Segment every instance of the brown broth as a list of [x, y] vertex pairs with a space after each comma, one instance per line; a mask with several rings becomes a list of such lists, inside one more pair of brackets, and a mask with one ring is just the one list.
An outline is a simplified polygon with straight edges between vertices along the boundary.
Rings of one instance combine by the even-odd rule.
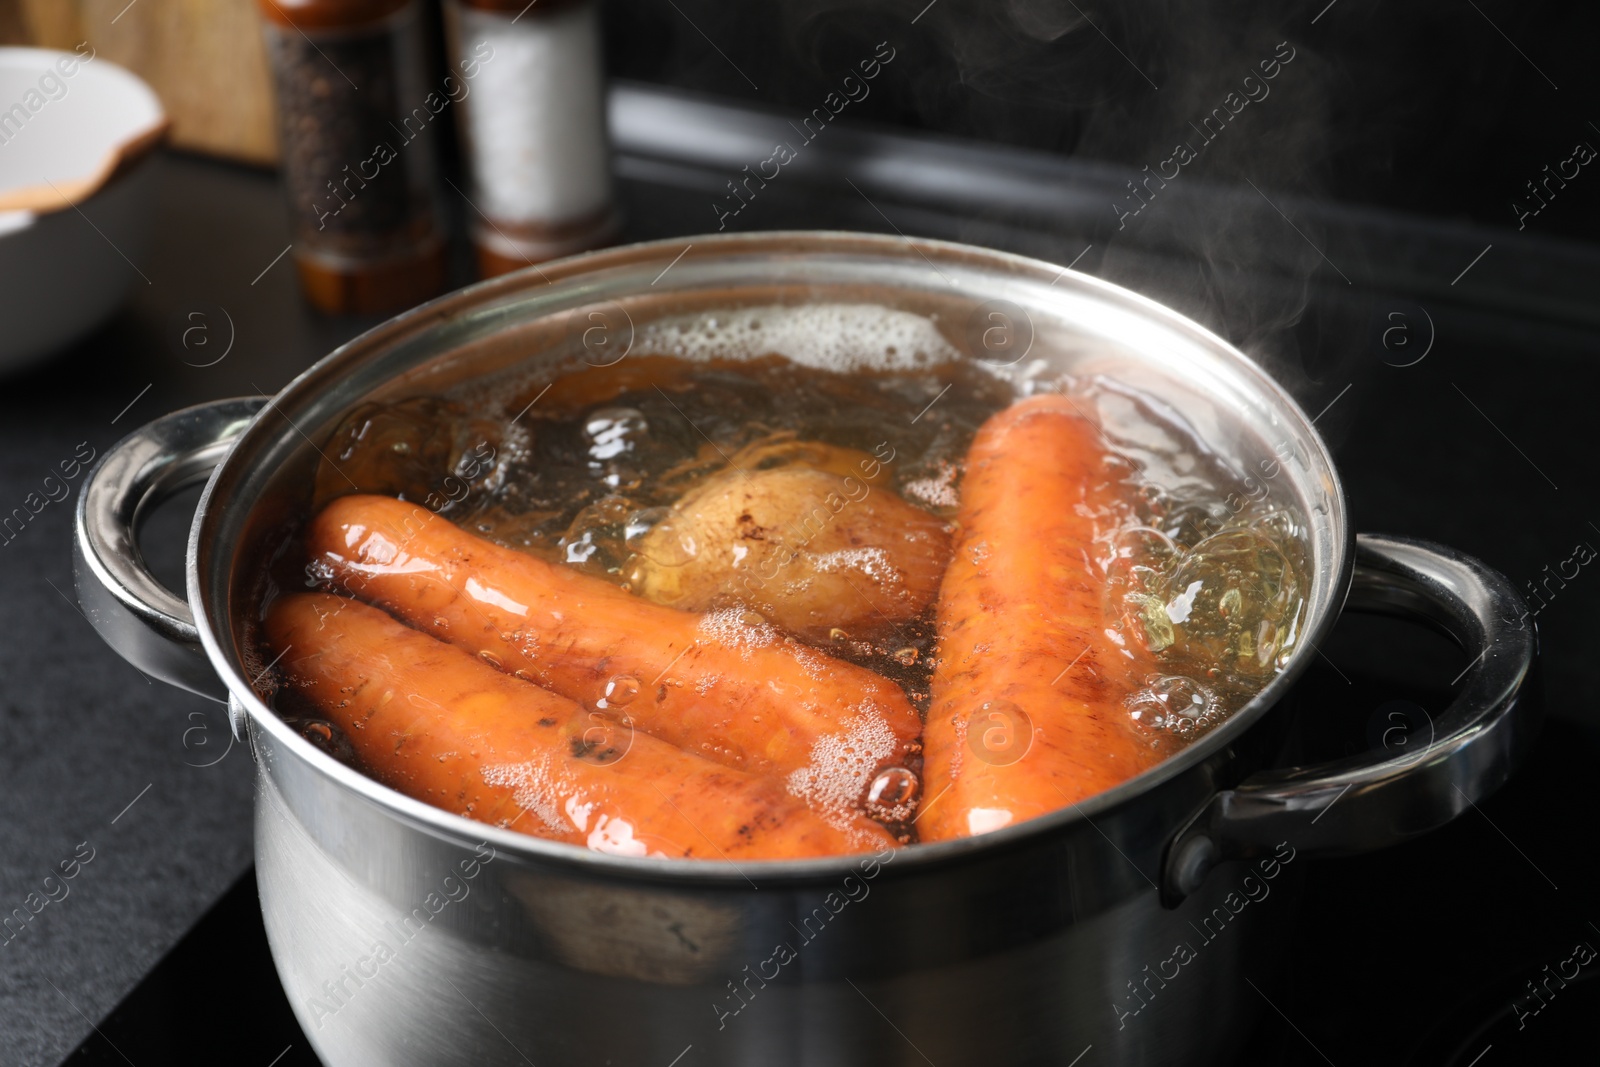
[[[977, 363], [938, 362], [889, 370], [828, 371], [775, 356], [739, 361], [638, 354], [608, 368], [586, 367], [555, 379], [527, 379], [512, 388], [472, 386], [447, 395], [368, 405], [352, 414], [323, 445], [312, 508], [350, 492], [380, 492], [420, 504], [479, 536], [630, 589], [642, 539], [682, 494], [728, 468], [734, 456], [762, 456], [762, 447], [817, 441], [893, 461], [886, 488], [942, 520], [954, 520], [966, 449], [986, 418], [1019, 398], [1013, 386]], [[1269, 496], [1251, 501], [1239, 477], [1162, 406], [1107, 379], [1063, 379], [1029, 388], [1065, 392], [1105, 433], [1108, 475], [1127, 488], [1118, 510], [1099, 516], [1097, 563], [1105, 576], [1107, 624], [1152, 651], [1161, 669], [1125, 700], [1129, 716], [1155, 740], [1190, 742], [1248, 701], [1288, 661], [1304, 612], [1307, 570], [1304, 519]], [[932, 605], [918, 617], [803, 639], [830, 654], [876, 671], [897, 683], [925, 716], [937, 646]], [[275, 708], [310, 740], [350, 763], [350, 749], [338, 730], [286, 687], [267, 683]], [[279, 552], [272, 587], [284, 590], [316, 585], [319, 575], [292, 540]], [[903, 840], [915, 839], [907, 807], [884, 821]], [[271, 661], [270, 650], [253, 649], [257, 663]]]

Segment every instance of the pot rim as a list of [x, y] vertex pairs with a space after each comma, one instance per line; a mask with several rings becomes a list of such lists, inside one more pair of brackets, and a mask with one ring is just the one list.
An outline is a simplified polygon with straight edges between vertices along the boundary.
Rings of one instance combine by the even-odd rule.
[[496, 855], [605, 873], [630, 881], [682, 885], [756, 884], [751, 875], [772, 884], [838, 881], [876, 854], [868, 852], [783, 860], [672, 859], [618, 856], [478, 822], [406, 796], [325, 753], [297, 733], [257, 695], [236, 654], [222, 644], [200, 577], [200, 549], [214, 545], [212, 496], [248, 441], [263, 432], [265, 416], [284, 399], [298, 399], [319, 389], [345, 364], [429, 325], [527, 288], [534, 276], [552, 285], [579, 279], [595, 269], [637, 260], [655, 249], [676, 252], [686, 243], [734, 255], [774, 251], [791, 258], [856, 251], [885, 258], [907, 258], [905, 250], [1001, 269], [1017, 277], [1058, 283], [1068, 275], [1082, 290], [1154, 321], [1234, 362], [1280, 408], [1314, 451], [1311, 466], [1328, 479], [1329, 512], [1319, 520], [1339, 534], [1330, 541], [1331, 560], [1325, 569], [1331, 576], [1328, 597], [1317, 616], [1313, 602], [1289, 663], [1248, 702], [1209, 734], [1148, 770], [1082, 802], [981, 835], [937, 843], [919, 843], [892, 850], [895, 870], [946, 865], [966, 858], [1022, 848], [1139, 798], [1209, 759], [1253, 727], [1297, 679], [1338, 616], [1353, 576], [1354, 542], [1345, 494], [1330, 450], [1298, 403], [1270, 374], [1231, 343], [1187, 317], [1135, 291], [1031, 257], [956, 242], [832, 230], [803, 230], [701, 235], [647, 241], [579, 254], [480, 282], [448, 293], [384, 321], [334, 349], [281, 388], [252, 420], [207, 481], [192, 522], [186, 562], [188, 597], [204, 651], [229, 691], [233, 712], [245, 711], [250, 729], [263, 728], [271, 738], [274, 754], [285, 752], [414, 828], [468, 848], [480, 841], [494, 846]]

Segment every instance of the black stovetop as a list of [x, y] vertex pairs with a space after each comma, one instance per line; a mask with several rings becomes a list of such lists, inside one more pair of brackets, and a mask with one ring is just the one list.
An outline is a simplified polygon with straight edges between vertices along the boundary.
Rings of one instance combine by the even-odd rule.
[[[0, 903], [22, 899], [40, 872], [89, 839], [98, 851], [68, 898], [0, 953], [0, 1062], [315, 1064], [271, 970], [249, 866], [249, 756], [228, 749], [222, 718], [204, 701], [150, 688], [97, 640], [69, 602], [68, 505], [56, 505], [0, 553], [11, 623], [0, 649], [1, 793], [9, 818], [1, 828]], [[1600, 947], [1591, 769], [1600, 764], [1600, 685], [1588, 659], [1600, 641], [1586, 570], [1539, 612], [1548, 722], [1530, 761], [1499, 794], [1442, 830], [1383, 854], [1309, 862], [1282, 973], [1246, 976], [1267, 991], [1247, 1062], [1254, 1064], [1493, 1064], [1553, 1060], [1555, 1051], [1594, 1047], [1596, 982], [1573, 982], [1532, 1006], [1524, 981], [1567, 958], [1581, 940]], [[1478, 556], [1522, 585], [1600, 538], [1592, 460], [1584, 447], [1599, 332], [1584, 314], [1544, 313], [1527, 280], [1559, 274], [1543, 249], [1456, 227], [1438, 244], [1450, 266], [1410, 287], [1391, 269], [1381, 284], [1311, 285], [1290, 378], [1336, 452], [1357, 528], [1436, 539]], [[153, 281], [118, 320], [86, 343], [0, 390], [0, 489], [17, 498], [80, 439], [102, 450], [131, 426], [172, 408], [220, 396], [272, 391], [367, 322], [316, 318], [303, 308], [285, 266], [249, 282], [288, 240], [273, 176], [179, 156], [164, 156], [159, 248], [144, 269]], [[1437, 638], [1382, 620], [1351, 618], [1341, 624], [1293, 695], [1325, 729], [1308, 743], [1324, 755], [1362, 750], [1398, 700], [1437, 711], [1463, 662]], [[978, 218], [815, 174], [751, 207], [744, 229], [805, 225], [964, 238], [1068, 261], [1093, 244], [1078, 268], [1118, 275], [1098, 233], [1010, 218], [996, 207]], [[720, 185], [716, 172], [624, 156], [620, 167], [631, 240], [709, 229], [706, 189]], [[190, 305], [227, 308], [236, 326], [237, 350], [221, 363], [200, 370], [173, 339], [171, 325]], [[175, 582], [184, 515], [156, 515], [146, 542], [157, 569]], [[1393, 312], [1429, 348], [1420, 362], [1380, 340]], [[1495, 248], [1471, 268], [1472, 298], [1449, 281], [1485, 243]], [[1550, 256], [1591, 264], [1587, 249], [1553, 246]]]

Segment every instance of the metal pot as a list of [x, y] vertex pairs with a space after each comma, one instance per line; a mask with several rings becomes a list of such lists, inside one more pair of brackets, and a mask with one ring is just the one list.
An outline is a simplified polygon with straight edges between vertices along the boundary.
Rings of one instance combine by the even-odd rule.
[[[76, 532], [77, 595], [104, 638], [145, 673], [226, 700], [257, 765], [257, 875], [268, 936], [286, 993], [316, 1051], [329, 1064], [871, 1064], [1069, 1064], [1165, 1064], [1214, 1062], [1230, 1055], [1261, 1005], [1240, 980], [1267, 975], [1305, 856], [1373, 850], [1445, 823], [1500, 785], [1532, 741], [1536, 713], [1520, 694], [1536, 644], [1505, 579], [1445, 547], [1353, 533], [1330, 455], [1302, 411], [1264, 372], [1224, 341], [1144, 297], [1045, 263], [959, 245], [850, 234], [795, 233], [708, 237], [607, 250], [484, 283], [407, 312], [333, 352], [274, 397], [223, 401], [168, 415], [135, 432], [104, 456], [81, 495]], [[873, 856], [741, 864], [618, 858], [480, 825], [394, 793], [313, 747], [266, 707], [243, 657], [246, 597], [276, 531], [305, 513], [319, 443], [358, 402], [420, 393], [528, 361], [625, 350], [638, 328], [661, 315], [813, 302], [873, 303], [925, 315], [972, 358], [1087, 372], [1102, 366], [1168, 404], [1239, 470], [1309, 518], [1312, 571], [1306, 628], [1288, 668], [1224, 725], [1163, 764], [1082, 804], [980, 837]], [[1473, 657], [1425, 752], [1396, 759], [1380, 752], [1314, 767], [1273, 768], [1287, 718], [1273, 710], [1343, 608], [1401, 615], [1444, 629]], [[140, 563], [134, 531], [147, 504], [209, 474], [187, 546], [187, 603], [160, 587]]]

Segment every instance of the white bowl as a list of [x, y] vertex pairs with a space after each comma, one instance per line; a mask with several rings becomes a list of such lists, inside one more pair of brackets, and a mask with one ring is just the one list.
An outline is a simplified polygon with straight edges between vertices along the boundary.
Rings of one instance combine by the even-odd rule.
[[154, 175], [143, 162], [168, 127], [162, 104], [147, 84], [128, 71], [94, 55], [86, 44], [82, 53], [26, 48], [0, 48], [0, 324], [0, 371], [9, 370], [63, 348], [96, 328], [119, 307], [132, 285], [149, 284], [145, 274], [153, 229]]

